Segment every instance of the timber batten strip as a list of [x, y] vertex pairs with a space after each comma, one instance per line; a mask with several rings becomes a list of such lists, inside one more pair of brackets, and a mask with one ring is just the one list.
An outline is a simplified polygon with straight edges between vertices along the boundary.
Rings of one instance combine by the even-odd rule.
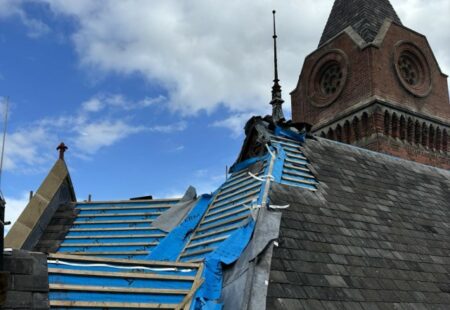
[[80, 232], [99, 231], [125, 231], [144, 230], [160, 230], [157, 228], [149, 226], [144, 226], [146, 227], [123, 227], [113, 228], [109, 227], [103, 228], [72, 228], [68, 231], [71, 232]]
[[92, 257], [72, 256], [74, 255], [61, 254], [49, 254], [48, 256], [49, 258], [65, 260], [85, 261], [92, 262], [102, 262], [119, 264], [126, 265], [137, 265], [135, 264], [146, 266], [158, 266], [171, 267], [178, 268], [176, 267], [197, 269], [201, 265], [197, 264], [178, 262], [153, 261], [143, 260], [136, 260], [120, 259], [108, 258]]
[[[196, 277], [192, 276], [166, 275], [147, 272], [140, 272], [142, 273], [134, 272], [111, 272], [93, 271], [89, 270], [89, 271], [74, 269], [49, 268], [48, 270], [49, 274], [55, 274], [74, 275], [87, 276], [110, 277], [125, 278], [148, 279], [168, 280], [181, 281], [194, 281]], [[139, 265], [135, 268], [139, 270]]]
[[66, 236], [65, 239], [75, 240], [78, 239], [120, 239], [147, 238], [162, 238], [166, 236], [162, 234], [153, 234], [129, 235], [117, 235], [111, 234], [113, 235], [96, 235], [88, 236], [90, 235], [82, 236], [84, 235], [76, 236]]
[[225, 213], [222, 215], [214, 217], [210, 217], [204, 221], [203, 221], [202, 225], [206, 225], [213, 222], [222, 220], [223, 219], [236, 215], [240, 213], [250, 211], [250, 208], [245, 207], [229, 213]]
[[152, 288], [136, 288], [124, 287], [102, 286], [94, 286], [76, 285], [72, 285], [49, 283], [49, 290], [77, 291], [96, 292], [117, 293], [134, 294], [132, 293], [141, 294], [156, 294], [179, 295], [185, 295], [189, 293], [189, 290], [166, 289]]
[[145, 205], [143, 206], [136, 206], [116, 207], [86, 207], [75, 208], [76, 210], [85, 211], [94, 211], [113, 210], [125, 210], [144, 209], [168, 209], [172, 207], [173, 206], [167, 205]]
[[213, 224], [209, 226], [204, 227], [200, 227], [196, 232], [196, 233], [214, 228], [226, 225], [230, 223], [237, 222], [241, 220], [245, 219], [249, 217], [249, 214], [245, 214], [245, 215], [230, 219], [231, 220], [221, 222], [219, 223]]
[[146, 309], [175, 309], [177, 305], [173, 304], [151, 303], [142, 303], [120, 302], [103, 302], [81, 301], [74, 301], [54, 300], [50, 300], [50, 306], [67, 307], [82, 307], [99, 308], [103, 309], [108, 308], [123, 308]]
[[139, 223], [151, 223], [154, 221], [152, 220], [111, 220], [109, 221], [76, 221], [72, 224], [76, 225], [93, 224], [116, 224]]
[[124, 243], [63, 243], [59, 246], [62, 247], [110, 247], [115, 246], [119, 247], [128, 246], [154, 246], [158, 245], [158, 242], [131, 242], [127, 243], [123, 242]]
[[111, 214], [105, 213], [83, 214], [79, 214], [78, 213], [77, 218], [85, 218], [104, 217], [114, 217], [125, 216], [123, 217], [130, 216], [147, 216], [160, 215], [163, 213], [161, 212], [146, 212], [142, 213], [109, 213]]
[[73, 255], [77, 256], [82, 255], [87, 256], [106, 255], [147, 255], [151, 253], [148, 251], [98, 251], [70, 251], [68, 252], [60, 252], [63, 253], [68, 253], [68, 255]]
[[227, 236], [222, 236], [217, 238], [211, 239], [210, 239], [196, 243], [191, 242], [186, 248], [186, 249], [193, 248], [204, 245], [216, 242], [222, 241], [227, 239], [230, 235], [225, 235]]

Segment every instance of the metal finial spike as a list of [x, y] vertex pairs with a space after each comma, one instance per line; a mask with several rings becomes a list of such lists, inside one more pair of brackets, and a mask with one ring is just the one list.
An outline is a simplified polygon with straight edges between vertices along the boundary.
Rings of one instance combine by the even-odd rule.
[[273, 10], [273, 30], [274, 48], [274, 82], [278, 82], [278, 75], [277, 56], [277, 45], [276, 38], [277, 40], [276, 29], [276, 21], [275, 16], [276, 12], [277, 11]]
[[273, 10], [273, 29], [274, 51], [274, 84], [272, 88], [272, 99], [270, 103], [272, 106], [272, 118], [276, 123], [284, 119], [284, 115], [283, 113], [282, 106], [283, 102], [281, 94], [281, 87], [279, 84], [278, 72], [277, 53], [277, 45], [276, 22], [275, 15], [277, 11]]

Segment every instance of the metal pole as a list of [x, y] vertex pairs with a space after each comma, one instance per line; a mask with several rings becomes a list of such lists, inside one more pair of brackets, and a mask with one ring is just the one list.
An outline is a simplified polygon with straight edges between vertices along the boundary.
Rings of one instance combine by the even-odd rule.
[[1, 249], [0, 258], [0, 272], [4, 270], [3, 256], [4, 248], [4, 234], [5, 216], [4, 218], [5, 212], [5, 202], [3, 198], [4, 197], [0, 197], [0, 222], [1, 220], [0, 227], [1, 225], [0, 234], [1, 234], [0, 239], [0, 251]]

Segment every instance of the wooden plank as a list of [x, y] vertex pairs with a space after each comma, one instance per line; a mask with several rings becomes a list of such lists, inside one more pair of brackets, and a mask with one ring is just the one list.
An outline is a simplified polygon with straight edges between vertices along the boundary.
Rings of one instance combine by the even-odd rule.
[[175, 309], [176, 305], [174, 304], [169, 304], [147, 303], [134, 303], [129, 301], [127, 302], [102, 302], [80, 301], [74, 301], [54, 300], [50, 300], [50, 306], [55, 307], [75, 307], [98, 308], [105, 309], [114, 308], [137, 309]]
[[109, 217], [128, 216], [146, 216], [159, 215], [163, 213], [161, 212], [147, 212], [143, 213], [113, 213], [109, 214], [105, 213], [93, 214], [79, 214], [78, 213], [77, 218], [85, 218], [104, 217]]
[[152, 220], [109, 220], [105, 221], [76, 221], [75, 220], [74, 225], [87, 224], [110, 224], [129, 223], [151, 223], [154, 221]]
[[159, 229], [154, 227], [148, 226], [144, 227], [129, 227], [105, 228], [72, 228], [68, 231], [71, 232], [81, 232], [100, 231], [125, 231], [144, 230], [159, 230]]
[[[287, 174], [294, 175], [306, 178], [315, 179], [315, 177], [311, 174], [295, 169], [296, 170], [292, 169], [292, 170], [283, 169], [283, 173]], [[295, 171], [292, 171], [293, 170]]]
[[162, 238], [166, 236], [163, 234], [152, 234], [122, 235], [117, 235], [111, 234], [113, 235], [103, 235], [83, 236], [66, 236], [65, 239], [75, 240], [76, 239], [124, 239], [143, 238]]
[[239, 204], [235, 205], [232, 205], [228, 207], [220, 209], [210, 213], [207, 213], [205, 218], [207, 218], [214, 215], [219, 214], [223, 212], [225, 212], [229, 210], [241, 207], [246, 208], [248, 208], [243, 205]]
[[196, 276], [192, 287], [188, 294], [185, 297], [181, 303], [177, 306], [176, 310], [180, 310], [184, 308], [184, 309], [189, 310], [191, 307], [192, 298], [200, 286], [203, 284], [204, 280], [202, 277], [204, 266], [204, 264], [201, 264]]
[[76, 204], [83, 205], [88, 205], [93, 204], [91, 205], [98, 204], [116, 204], [121, 203], [119, 204], [128, 203], [132, 204], [135, 203], [148, 203], [153, 204], [161, 202], [177, 202], [182, 198], [166, 198], [162, 199], [158, 199], [138, 200], [122, 200], [96, 201], [92, 201], [90, 202], [86, 201], [76, 202]]
[[112, 258], [90, 257], [83, 257], [70, 255], [66, 254], [55, 253], [47, 255], [49, 258], [65, 260], [71, 260], [89, 262], [96, 262], [113, 263], [127, 265], [135, 265], [137, 264], [145, 266], [156, 266], [173, 267], [192, 268], [196, 269], [199, 268], [199, 264], [176, 262], [157, 261], [141, 260], [117, 259]]
[[306, 172], [311, 173], [311, 171], [305, 167], [296, 166], [289, 164], [285, 164], [284, 167], [285, 168], [300, 170]]
[[230, 220], [222, 222], [207, 226], [207, 227], [200, 228], [196, 231], [199, 232], [211, 229], [229, 224], [230, 223], [236, 222], [249, 217], [250, 214], [245, 214], [245, 215], [230, 219]]
[[[237, 203], [230, 202], [230, 206], [238, 207], [236, 206], [242, 206], [248, 203], [250, 203], [258, 196], [253, 196], [241, 202]], [[208, 212], [212, 210], [215, 210], [227, 205], [228, 204], [224, 204], [217, 206], [213, 205], [213, 206], [209, 208]], [[228, 208], [227, 206], [226, 208]]]
[[245, 198], [252, 196], [255, 196], [260, 192], [261, 188], [260, 190], [259, 188], [255, 190], [250, 192], [245, 195], [238, 197], [236, 197], [232, 199], [224, 201], [221, 202], [216, 204], [215, 202], [214, 206], [215, 208], [218, 207], [234, 202], [238, 201]]
[[151, 253], [148, 251], [94, 251], [88, 251], [90, 252], [84, 251], [79, 251], [77, 252], [62, 252], [64, 253], [68, 253], [68, 255], [74, 255], [78, 256], [79, 255], [88, 256], [107, 255], [145, 255]]
[[172, 207], [171, 205], [143, 205], [145, 206], [140, 206], [120, 207], [86, 207], [78, 208], [75, 210], [88, 211], [101, 211], [106, 210], [104, 211], [115, 210], [129, 210], [148, 209], [168, 209]]
[[192, 242], [185, 248], [187, 249], [204, 245], [212, 243], [226, 240], [230, 235], [226, 235], [216, 238], [210, 239], [196, 243], [192, 243]]
[[306, 184], [313, 185], [317, 185], [320, 183], [313, 181], [309, 181], [301, 180], [286, 176], [282, 176], [282, 180], [287, 180], [293, 182]]
[[[63, 269], [57, 268], [49, 268], [48, 271], [49, 274], [59, 274], [70, 275], [89, 276], [106, 277], [123, 278], [148, 279], [168, 280], [181, 281], [194, 281], [196, 277], [192, 276], [166, 275], [146, 272], [106, 272], [86, 270]], [[137, 270], [138, 268], [143, 266], [136, 265]]]
[[63, 243], [59, 246], [62, 247], [106, 247], [111, 246], [109, 247], [116, 246], [118, 247], [123, 246], [154, 246], [158, 245], [158, 242], [124, 242], [122, 243]]
[[243, 187], [236, 191], [225, 195], [222, 195], [222, 193], [219, 194], [217, 199], [216, 202], [219, 202], [227, 199], [241, 194], [247, 191], [250, 191], [258, 187], [261, 187], [261, 182], [259, 182], [257, 183], [251, 184], [251, 186]]
[[192, 237], [191, 241], [199, 239], [204, 238], [218, 234], [234, 230], [239, 228], [243, 225], [237, 225], [229, 227], [219, 230], [208, 233], [202, 234], [197, 234], [193, 237]]
[[223, 189], [220, 190], [220, 195], [227, 194], [234, 191], [239, 188], [244, 187], [253, 183], [258, 183], [261, 181], [256, 180], [249, 176], [245, 181], [241, 183], [237, 183], [236, 185]]
[[202, 222], [201, 225], [205, 225], [209, 223], [213, 222], [238, 214], [242, 212], [248, 211], [251, 209], [244, 207], [243, 208], [229, 213], [226, 213], [222, 215], [216, 217], [210, 218]]
[[180, 255], [180, 257], [186, 257], [193, 256], [210, 252], [214, 251], [217, 248], [213, 247], [210, 247], [212, 248], [205, 248], [200, 250], [188, 252], [185, 252]]
[[189, 293], [189, 290], [168, 289], [152, 288], [137, 288], [125, 287], [103, 286], [97, 286], [77, 285], [73, 285], [61, 284], [49, 283], [49, 290], [77, 291], [96, 292], [116, 293], [137, 294], [156, 294], [179, 295], [185, 295]]
[[301, 155], [295, 154], [296, 153], [286, 152], [286, 154], [289, 158], [290, 157], [303, 160], [307, 160], [307, 158]]

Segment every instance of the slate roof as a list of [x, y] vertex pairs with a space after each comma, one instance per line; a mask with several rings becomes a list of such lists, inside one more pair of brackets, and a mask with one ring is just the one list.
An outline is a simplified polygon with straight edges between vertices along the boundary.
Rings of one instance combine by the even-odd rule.
[[388, 0], [336, 0], [319, 43], [319, 47], [332, 38], [341, 32], [346, 28], [350, 26], [368, 43], [372, 42], [375, 38], [385, 19], [387, 18], [399, 24], [402, 24], [394, 9]]
[[273, 183], [270, 195], [271, 203], [279, 205], [290, 204], [289, 208], [282, 211], [279, 245], [273, 249], [267, 309], [449, 309], [450, 302], [450, 172], [343, 144], [319, 138], [317, 142], [308, 139], [301, 149], [310, 161], [310, 166], [320, 184], [315, 192]]

